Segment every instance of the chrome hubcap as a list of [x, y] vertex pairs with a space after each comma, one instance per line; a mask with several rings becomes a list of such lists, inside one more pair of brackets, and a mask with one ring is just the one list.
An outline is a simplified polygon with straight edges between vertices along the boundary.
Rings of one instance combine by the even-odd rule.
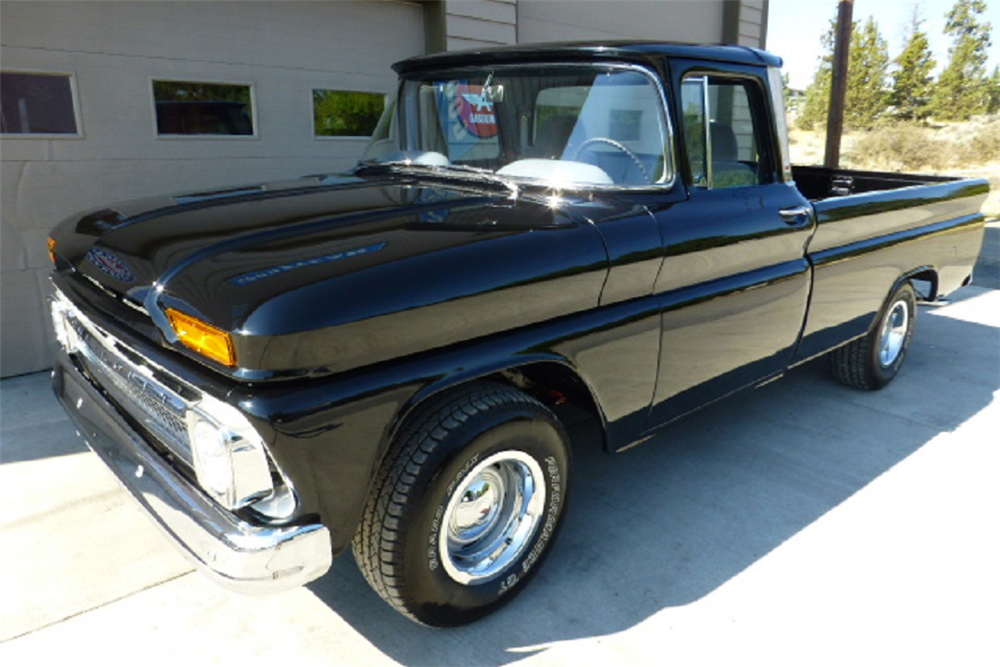
[[908, 305], [905, 301], [901, 300], [894, 303], [884, 322], [881, 333], [879, 348], [879, 362], [884, 367], [889, 367], [897, 360], [902, 351], [909, 323], [909, 314]]
[[493, 527], [500, 516], [501, 502], [505, 494], [503, 478], [495, 468], [481, 471], [465, 488], [460, 499], [449, 518], [449, 538], [458, 544], [469, 544], [479, 539]]
[[438, 541], [441, 560], [446, 571], [453, 580], [468, 585], [490, 580], [506, 570], [525, 549], [539, 524], [545, 506], [546, 492], [541, 468], [535, 459], [520, 451], [510, 450], [492, 455], [474, 467], [459, 483], [457, 491], [450, 498], [443, 517]]

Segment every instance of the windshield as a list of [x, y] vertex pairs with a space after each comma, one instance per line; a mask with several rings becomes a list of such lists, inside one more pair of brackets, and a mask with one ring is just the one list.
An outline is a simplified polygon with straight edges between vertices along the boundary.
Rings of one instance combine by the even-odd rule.
[[482, 68], [415, 75], [402, 81], [397, 101], [389, 104], [361, 161], [414, 165], [446, 170], [483, 172], [506, 178], [560, 185], [637, 186], [670, 182], [673, 177], [668, 134], [659, 88], [645, 71], [624, 67], [588, 65], [533, 66]]

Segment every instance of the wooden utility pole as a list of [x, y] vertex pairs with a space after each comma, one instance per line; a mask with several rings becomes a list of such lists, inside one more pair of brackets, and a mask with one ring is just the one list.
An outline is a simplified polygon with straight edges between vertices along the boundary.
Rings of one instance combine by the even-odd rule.
[[848, 77], [849, 54], [853, 23], [853, 0], [840, 0], [836, 27], [830, 98], [827, 123], [826, 146], [824, 165], [828, 168], [835, 169], [839, 167], [841, 142], [843, 131], [843, 123]]

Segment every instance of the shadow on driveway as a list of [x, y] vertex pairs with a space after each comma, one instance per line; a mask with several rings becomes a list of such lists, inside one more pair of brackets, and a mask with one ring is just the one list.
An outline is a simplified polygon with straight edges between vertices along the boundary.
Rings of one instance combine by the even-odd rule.
[[979, 259], [975, 267], [973, 284], [993, 289], [1000, 289], [1000, 221], [993, 221], [986, 226], [984, 239]]
[[4, 379], [0, 393], [0, 431], [2, 438], [0, 445], [0, 461], [4, 464], [39, 460], [89, 451], [83, 440], [75, 435], [75, 430], [51, 389], [51, 379], [49, 371]]

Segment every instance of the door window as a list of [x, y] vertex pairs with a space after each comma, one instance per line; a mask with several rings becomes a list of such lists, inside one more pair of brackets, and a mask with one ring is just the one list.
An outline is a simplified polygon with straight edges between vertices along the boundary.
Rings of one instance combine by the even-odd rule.
[[684, 79], [681, 92], [684, 138], [694, 186], [713, 189], [750, 186], [768, 182], [773, 178], [766, 157], [760, 148], [766, 144], [766, 131], [754, 112], [756, 90], [750, 82], [742, 80], [728, 80], [710, 76], [692, 76]]

